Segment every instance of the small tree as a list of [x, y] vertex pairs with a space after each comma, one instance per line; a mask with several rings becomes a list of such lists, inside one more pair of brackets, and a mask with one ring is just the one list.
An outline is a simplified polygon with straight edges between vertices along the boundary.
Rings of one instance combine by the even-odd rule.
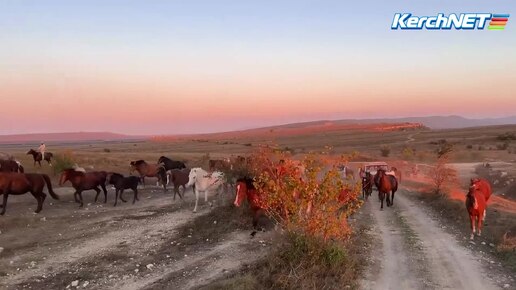
[[453, 151], [453, 144], [450, 143], [445, 140], [442, 143], [441, 141], [438, 148], [436, 151], [437, 157], [438, 159], [446, 155], [447, 155]]
[[439, 157], [435, 165], [430, 172], [430, 176], [432, 181], [433, 189], [434, 193], [438, 194], [443, 195], [447, 186], [456, 181], [457, 177], [457, 172], [452, 168], [448, 166], [449, 157], [448, 153]]
[[382, 145], [380, 149], [381, 155], [383, 157], [388, 157], [390, 154], [391, 150], [389, 146], [383, 145]]

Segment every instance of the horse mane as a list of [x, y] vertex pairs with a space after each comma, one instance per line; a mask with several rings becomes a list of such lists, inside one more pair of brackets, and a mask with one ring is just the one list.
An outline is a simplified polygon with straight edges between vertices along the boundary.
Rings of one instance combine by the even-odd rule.
[[112, 174], [111, 172], [111, 176], [122, 177], [123, 177], [123, 175], [119, 173], [113, 172]]
[[171, 159], [165, 156], [161, 156], [160, 158], [159, 156], [158, 162], [163, 163], [159, 161], [163, 160], [168, 160], [173, 161]]
[[76, 174], [77, 175], [84, 175], [85, 173], [81, 171], [76, 171], [75, 168], [65, 168], [67, 169], [63, 169], [62, 172], [62, 173], [66, 172], [67, 173], [71, 173], [71, 172]]
[[137, 160], [132, 162], [131, 162], [134, 166], [138, 166], [144, 164], [148, 164], [143, 160]]
[[253, 178], [246, 176], [245, 177], [239, 178], [238, 178], [236, 182], [243, 182], [245, 183], [247, 188], [250, 189], [255, 189], [254, 182], [254, 178]]

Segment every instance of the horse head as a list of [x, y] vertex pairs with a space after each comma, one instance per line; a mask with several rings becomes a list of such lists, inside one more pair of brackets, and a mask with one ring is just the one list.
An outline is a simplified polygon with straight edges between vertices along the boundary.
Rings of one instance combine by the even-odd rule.
[[249, 188], [250, 189], [254, 189], [253, 180], [253, 179], [246, 177], [245, 178], [241, 178], [237, 179], [236, 184], [236, 195], [234, 203], [233, 203], [236, 207], [240, 207], [243, 201], [247, 196]]
[[192, 168], [190, 171], [189, 176], [189, 180], [187, 184], [187, 186], [191, 186], [196, 182], [198, 173], [200, 172], [201, 168]]
[[157, 163], [165, 163], [165, 162], [168, 158], [164, 156], [160, 156]]
[[26, 154], [27, 155], [35, 155], [37, 153], [34, 149], [30, 149]]
[[62, 171], [59, 181], [59, 185], [62, 186], [66, 181], [70, 180], [70, 178], [72, 174], [72, 172], [76, 172], [75, 171], [72, 167], [72, 169], [66, 169]]

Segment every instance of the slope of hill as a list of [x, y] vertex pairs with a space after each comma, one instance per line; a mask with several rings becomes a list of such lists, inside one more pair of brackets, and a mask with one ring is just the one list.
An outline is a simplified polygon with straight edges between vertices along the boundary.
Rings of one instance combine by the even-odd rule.
[[126, 135], [107, 132], [68, 132], [66, 133], [41, 133], [29, 134], [7, 135], [0, 135], [0, 143], [6, 143], [39, 142], [43, 141], [46, 142], [79, 141], [93, 141], [100, 140], [105, 141], [120, 140], [141, 139], [144, 137], [136, 136], [132, 136]]
[[299, 136], [312, 135], [316, 133], [346, 132], [397, 131], [428, 129], [420, 123], [373, 123], [369, 124], [351, 123], [342, 123], [331, 121], [315, 121], [317, 122], [299, 123], [293, 124], [236, 131], [206, 134], [197, 134], [174, 136], [175, 135], [156, 136], [151, 139], [157, 141], [165, 141], [181, 139], [189, 139], [193, 138], [200, 139], [220, 139], [231, 138], [254, 137], [274, 137]]

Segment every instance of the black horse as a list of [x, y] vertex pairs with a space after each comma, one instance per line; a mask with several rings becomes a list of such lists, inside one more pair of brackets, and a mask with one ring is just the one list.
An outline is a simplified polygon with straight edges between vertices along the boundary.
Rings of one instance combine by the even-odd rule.
[[365, 176], [362, 179], [362, 189], [363, 199], [366, 200], [367, 200], [369, 196], [371, 196], [373, 189], [374, 179], [373, 175], [369, 172], [365, 172]]
[[126, 202], [123, 197], [123, 193], [125, 189], [130, 189], [134, 192], [133, 205], [137, 199], [138, 201], [138, 192], [137, 188], [140, 180], [137, 176], [132, 176], [124, 177], [123, 175], [116, 173], [108, 173], [109, 178], [108, 183], [114, 185], [116, 192], [116, 194], [114, 206], [118, 205], [117, 204], [118, 198], [124, 202]]
[[174, 169], [182, 169], [186, 168], [186, 166], [184, 162], [172, 160], [164, 156], [161, 156], [158, 160], [158, 164], [163, 164], [165, 171], [171, 170]]
[[36, 161], [38, 163], [41, 168], [41, 161], [44, 160], [51, 166], [52, 166], [52, 162], [53, 154], [49, 152], [45, 152], [45, 154], [44, 158], [42, 158], [42, 154], [32, 149], [30, 149], [27, 153], [27, 155], [32, 155], [34, 160], [34, 166], [36, 165]]

